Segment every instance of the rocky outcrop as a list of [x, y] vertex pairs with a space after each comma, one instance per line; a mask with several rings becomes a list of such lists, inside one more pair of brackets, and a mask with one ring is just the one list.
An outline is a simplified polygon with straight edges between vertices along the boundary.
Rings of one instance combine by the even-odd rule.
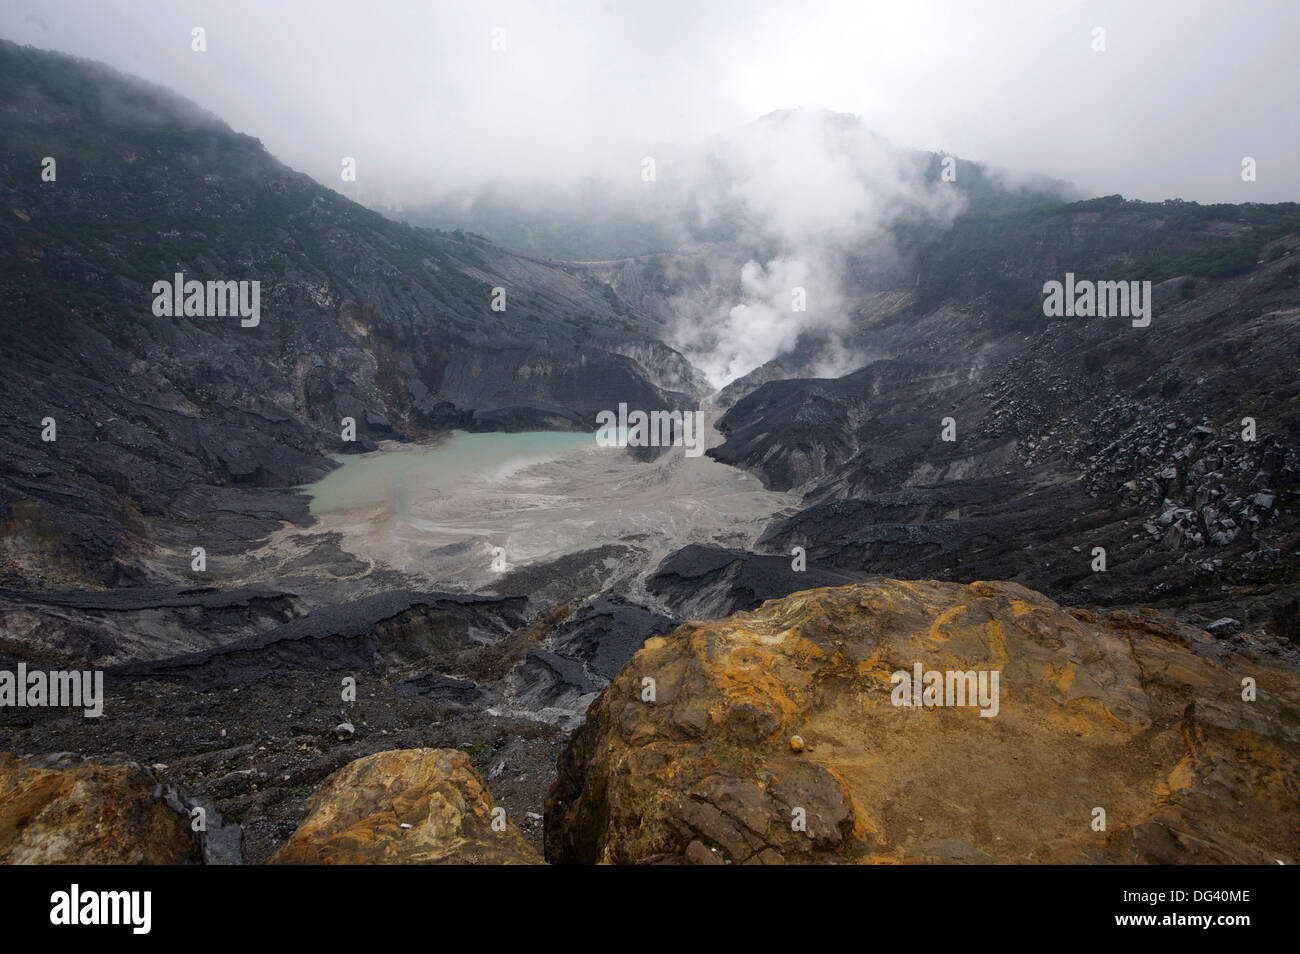
[[[727, 439], [707, 454], [752, 472], [771, 487], [805, 492], [800, 513], [775, 517], [757, 546], [762, 553], [789, 553], [794, 545], [805, 547], [809, 566], [910, 578], [956, 580], [1009, 579], [1074, 605], [1155, 606], [1199, 625], [1230, 615], [1248, 630], [1300, 637], [1287, 623], [1300, 599], [1295, 555], [1300, 534], [1300, 452], [1296, 369], [1276, 357], [1300, 349], [1300, 276], [1292, 234], [1273, 243], [1237, 275], [1192, 281], [1194, 289], [1171, 291], [1166, 282], [1154, 286], [1155, 316], [1147, 329], [1111, 318], [1048, 320], [1038, 295], [1019, 324], [1007, 295], [975, 296], [966, 276], [937, 272], [937, 281], [953, 281], [942, 302], [901, 309], [867, 303], [857, 327], [862, 354], [883, 356], [840, 378], [767, 381], [736, 401], [716, 425]], [[1006, 236], [1006, 269], [1042, 282], [1070, 271], [1115, 276], [1125, 265], [1107, 257], [1085, 265], [1084, 250], [1058, 248], [1040, 262], [1034, 249]], [[1092, 572], [1092, 550], [1106, 549], [1107, 572]], [[979, 272], [984, 291], [997, 287], [996, 272]], [[1084, 245], [1116, 252], [1099, 234]]]
[[[1070, 612], [1019, 584], [872, 580], [846, 586], [803, 591], [719, 621], [687, 623], [666, 637], [651, 638], [602, 694], [562, 757], [546, 811], [546, 855], [555, 863], [724, 862], [741, 863], [894, 862], [1130, 863], [1175, 862], [1295, 863], [1300, 857], [1300, 786], [1294, 769], [1300, 752], [1300, 681], [1293, 667], [1229, 648], [1202, 631], [1152, 611]], [[978, 705], [931, 705], [936, 699], [896, 693], [895, 672], [913, 673], [916, 663], [926, 672], [984, 672], [987, 692]]]
[[795, 570], [798, 560], [787, 555], [761, 555], [738, 549], [705, 544], [689, 544], [666, 557], [646, 580], [646, 588], [681, 619], [712, 619], [755, 608], [768, 599], [780, 598], [798, 590], [847, 584], [863, 578], [868, 574], [804, 566]]
[[505, 821], [503, 808], [495, 814], [490, 792], [464, 752], [447, 749], [410, 749], [381, 752], [353, 762], [331, 775], [309, 803], [307, 817], [271, 863], [277, 864], [541, 864], [541, 857], [517, 828]]
[[392, 590], [320, 609], [287, 622], [273, 630], [207, 650], [123, 665], [114, 670], [114, 675], [188, 678], [207, 686], [220, 681], [244, 682], [264, 678], [270, 671], [360, 668], [366, 670], [408, 668], [471, 657], [523, 625], [521, 599], [500, 600], [444, 593]]
[[0, 752], [0, 864], [179, 864], [199, 861], [199, 846], [191, 836], [188, 820], [161, 799], [161, 787], [150, 771], [135, 763], [103, 764], [83, 762], [71, 756], [61, 755], [24, 759]]

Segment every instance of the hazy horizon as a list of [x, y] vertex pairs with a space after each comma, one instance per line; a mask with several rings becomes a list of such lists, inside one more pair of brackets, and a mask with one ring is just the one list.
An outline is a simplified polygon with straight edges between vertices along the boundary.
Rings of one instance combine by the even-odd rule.
[[[263, 142], [276, 157], [327, 185], [370, 204], [413, 204], [490, 182], [537, 190], [566, 187], [590, 175], [639, 177], [641, 153], [654, 146], [695, 148], [775, 110], [805, 108], [850, 113], [898, 147], [949, 152], [1012, 176], [1042, 176], [1065, 181], [1087, 195], [1113, 194], [1153, 201], [1174, 197], [1203, 202], [1275, 202], [1300, 200], [1300, 170], [1287, 160], [1300, 146], [1293, 95], [1299, 71], [1289, 49], [1300, 8], [1280, 2], [1248, 5], [1150, 3], [1137, 10], [1113, 3], [1000, 3], [993, 9], [945, 11], [931, 2], [906, 7], [821, 2], [796, 11], [771, 3], [616, 5], [608, 3], [489, 4], [473, 9], [438, 2], [414, 11], [389, 3], [316, 5], [308, 14], [245, 2], [169, 4], [157, 0], [112, 7], [83, 0], [48, 0], [39, 4], [14, 3], [0, 13], [0, 37], [84, 57], [167, 87]], [[1258, 164], [1257, 181], [1242, 182], [1240, 162], [1249, 155]], [[356, 159], [357, 182], [340, 181], [342, 158]], [[195, 27], [205, 30], [206, 51], [191, 49]]]

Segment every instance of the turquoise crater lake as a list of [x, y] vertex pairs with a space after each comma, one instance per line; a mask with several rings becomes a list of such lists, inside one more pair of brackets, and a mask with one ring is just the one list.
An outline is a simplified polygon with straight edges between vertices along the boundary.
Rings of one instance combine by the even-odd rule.
[[[733, 547], [750, 547], [774, 513], [792, 504], [794, 495], [765, 490], [760, 482], [707, 456], [687, 457], [682, 447], [672, 447], [651, 461], [638, 460], [623, 447], [599, 445], [595, 432], [455, 433], [433, 445], [384, 444], [374, 453], [338, 456], [341, 467], [305, 488], [315, 521], [308, 535], [334, 535], [339, 547], [373, 570], [380, 567], [411, 575], [413, 583], [451, 591], [488, 591], [508, 570], [612, 545], [625, 555], [606, 574], [642, 576], [668, 554], [688, 543], [712, 543]], [[288, 526], [282, 531], [285, 559], [293, 559], [303, 541], [301, 528]]]
[[445, 440], [433, 445], [402, 445], [363, 455], [336, 457], [343, 465], [315, 483], [301, 489], [311, 495], [311, 513], [318, 515], [391, 505], [400, 519], [411, 502], [435, 495], [453, 493], [471, 483], [496, 483], [519, 469], [553, 459], [568, 452], [596, 446], [594, 433], [571, 432], [475, 433], [456, 430]]

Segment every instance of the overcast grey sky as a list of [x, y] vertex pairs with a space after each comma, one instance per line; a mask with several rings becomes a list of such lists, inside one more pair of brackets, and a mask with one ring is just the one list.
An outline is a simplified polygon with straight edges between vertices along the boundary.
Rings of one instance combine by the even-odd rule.
[[[262, 141], [280, 159], [338, 188], [341, 156], [354, 156], [367, 194], [413, 201], [477, 178], [575, 177], [631, 144], [692, 141], [724, 132], [774, 109], [813, 105], [851, 113], [899, 145], [945, 150], [999, 167], [1068, 180], [1087, 193], [1236, 202], [1300, 200], [1299, 2], [1162, 0], [929, 2], [922, 0], [751, 3], [684, 0], [519, 3], [364, 0], [178, 2], [174, 0], [3, 0], [0, 35], [12, 40], [89, 57], [172, 88]], [[1244, 184], [1240, 172], [1245, 155], [1258, 160], [1258, 181]], [[207, 52], [191, 51], [193, 27], [206, 29]], [[505, 51], [492, 50], [493, 29], [504, 29]], [[1097, 27], [1105, 30], [1105, 52], [1093, 51]]]

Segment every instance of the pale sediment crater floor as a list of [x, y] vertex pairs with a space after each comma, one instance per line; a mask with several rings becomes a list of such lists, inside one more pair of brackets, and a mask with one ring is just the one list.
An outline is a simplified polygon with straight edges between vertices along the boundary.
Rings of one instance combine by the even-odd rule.
[[[457, 431], [448, 441], [429, 447], [390, 444], [375, 453], [344, 459], [342, 467], [307, 489], [317, 521], [308, 534], [338, 534], [338, 546], [370, 567], [392, 569], [441, 591], [490, 592], [505, 572], [613, 543], [632, 547], [640, 556], [624, 569], [634, 585], [665, 556], [688, 543], [713, 543], [742, 548], [752, 545], [772, 515], [797, 503], [797, 494], [766, 491], [757, 479], [705, 456], [687, 457], [681, 447], [670, 448], [655, 461], [638, 461], [624, 448], [598, 446], [593, 435], [557, 432], [471, 434]], [[289, 528], [274, 536], [267, 546], [272, 553], [303, 537], [302, 529]], [[710, 427], [707, 444], [717, 444], [720, 436]]]

